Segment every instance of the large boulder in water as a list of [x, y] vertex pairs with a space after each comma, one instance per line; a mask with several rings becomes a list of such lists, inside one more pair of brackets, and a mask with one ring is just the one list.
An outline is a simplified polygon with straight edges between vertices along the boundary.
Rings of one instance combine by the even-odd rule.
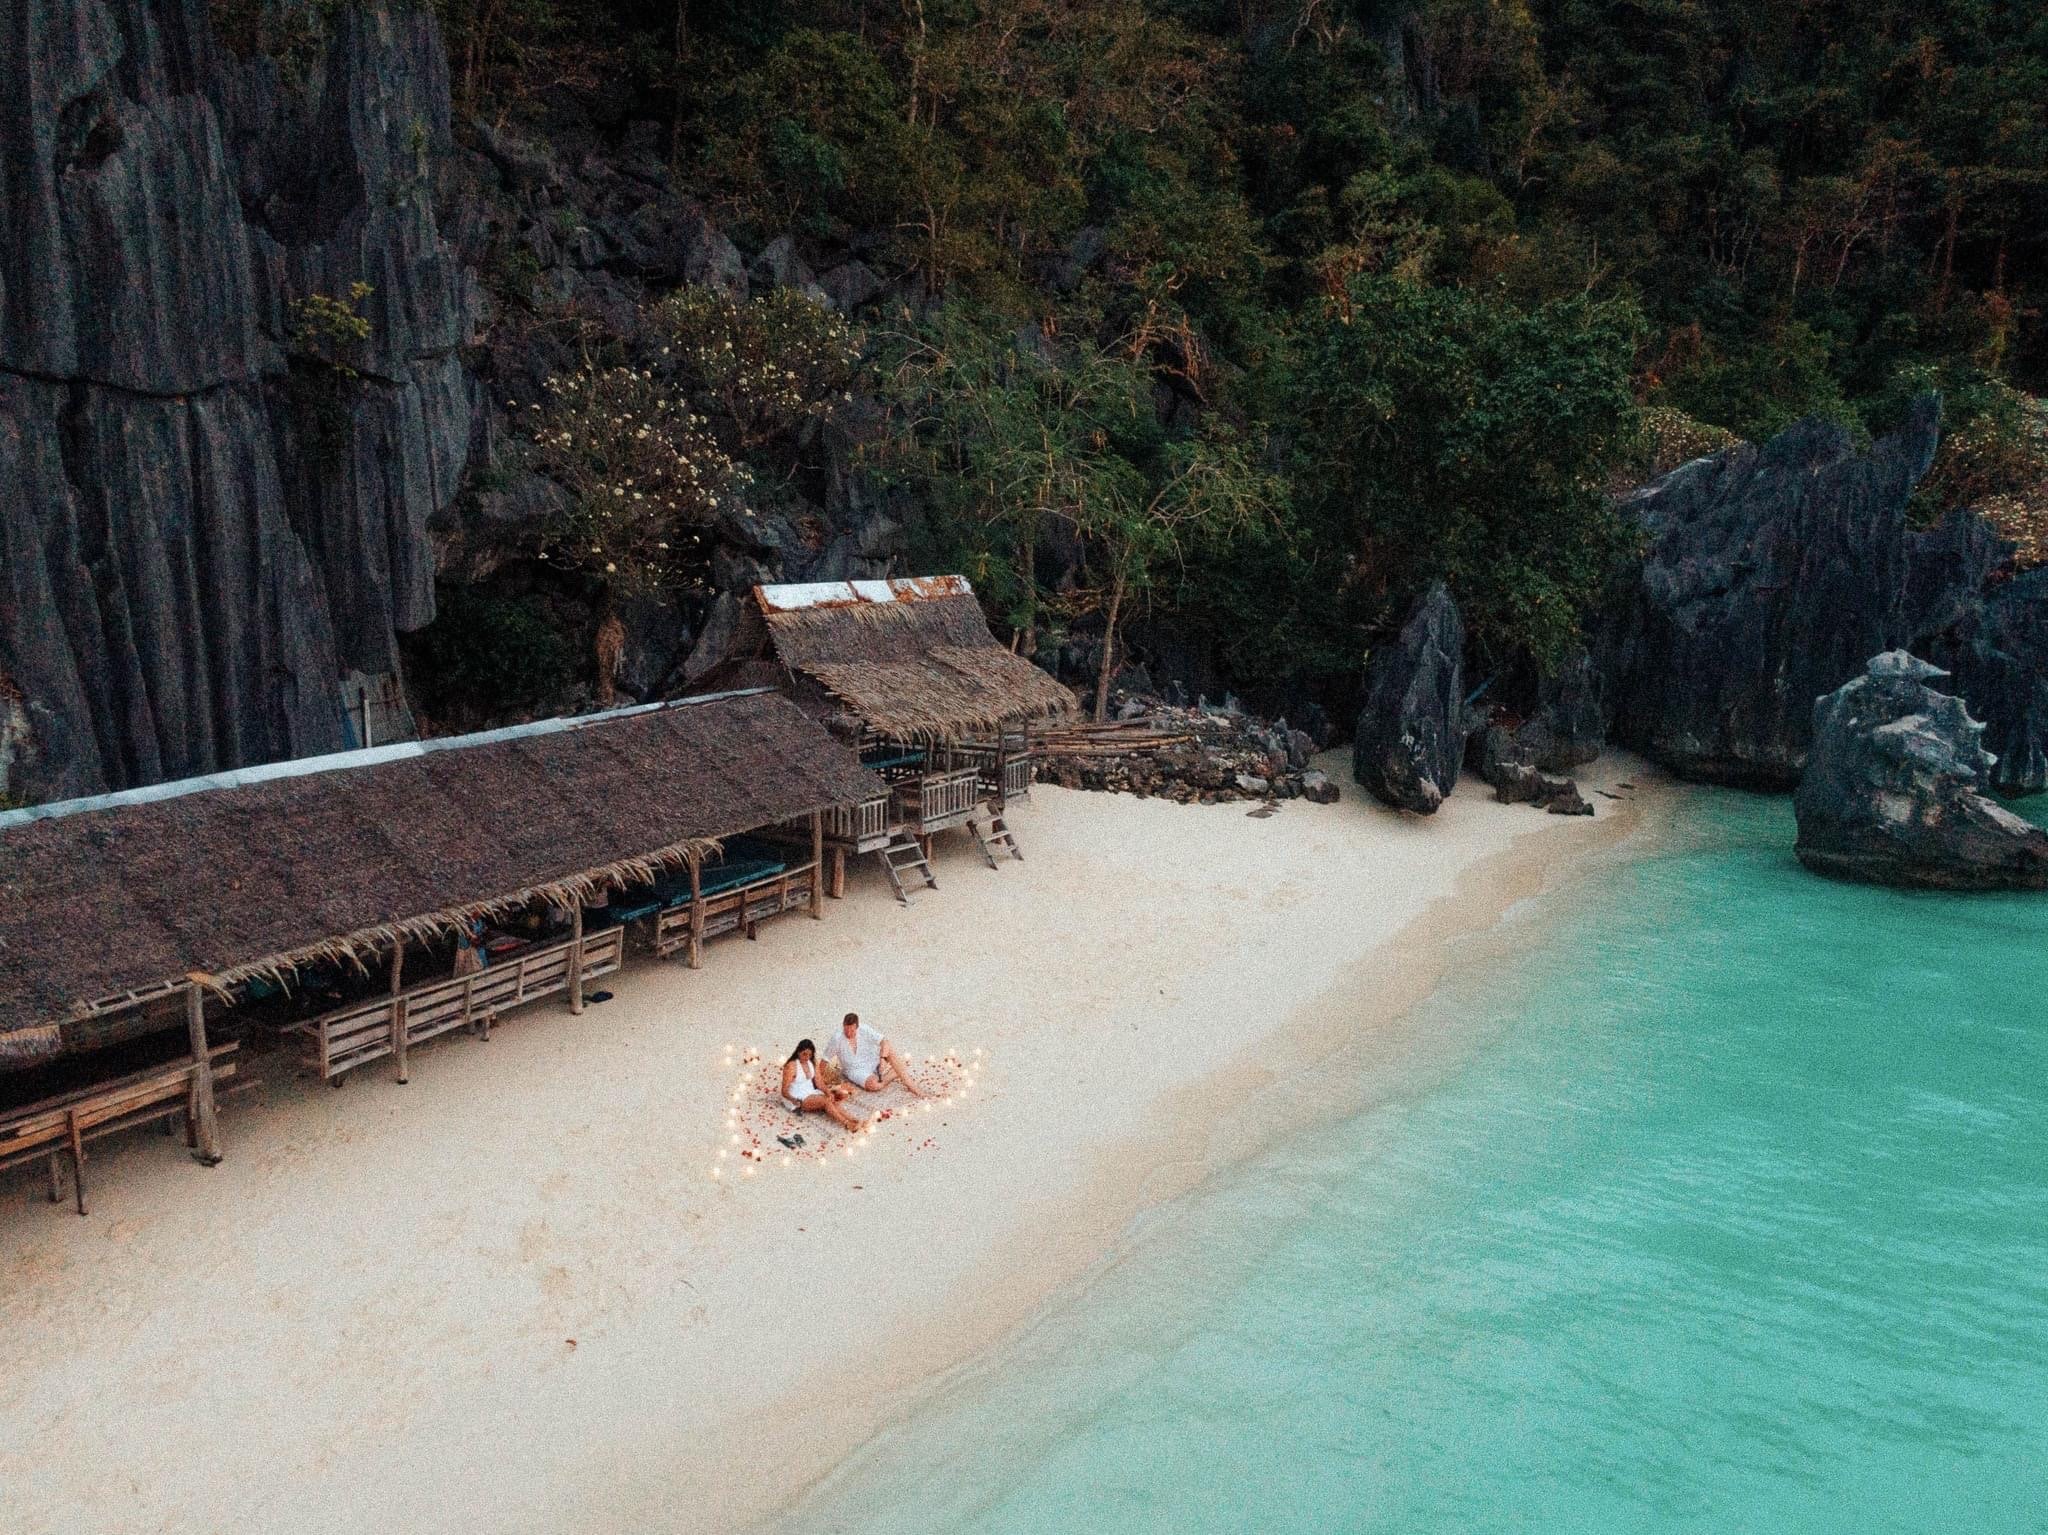
[[1416, 604], [1396, 641], [1373, 649], [1364, 676], [1364, 699], [1354, 740], [1354, 779], [1376, 797], [1399, 809], [1432, 814], [1455, 785], [1465, 741], [1462, 658], [1464, 633], [1461, 616], [1446, 587], [1440, 581]]
[[1866, 656], [1911, 642], [1917, 624], [1975, 595], [1964, 561], [1927, 560], [1914, 571], [1928, 583], [1908, 594], [1907, 500], [1933, 460], [1939, 401], [1926, 395], [1898, 431], [1860, 452], [1846, 429], [1818, 418], [1795, 425], [1762, 447], [1744, 443], [1685, 465], [1623, 499], [1622, 511], [1637, 522], [1648, 546], [1638, 577], [1599, 633], [1616, 738], [1685, 776], [1754, 787], [1787, 788], [1797, 782], [1809, 743], [1813, 701], [1858, 673]]
[[1928, 685], [1948, 673], [1902, 650], [1873, 657], [1866, 673], [1815, 702], [1811, 753], [1795, 798], [1798, 858], [1822, 874], [1874, 883], [1948, 889], [2048, 888], [2048, 833], [2015, 816], [1985, 794], [1994, 760], [1981, 744], [1982, 729], [1961, 701]]

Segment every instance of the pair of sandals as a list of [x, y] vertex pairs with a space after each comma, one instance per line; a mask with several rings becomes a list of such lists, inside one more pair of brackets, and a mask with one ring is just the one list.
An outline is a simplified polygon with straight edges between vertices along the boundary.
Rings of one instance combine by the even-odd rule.
[[805, 1144], [804, 1136], [800, 1132], [787, 1135], [777, 1135], [776, 1140], [786, 1148], [792, 1150], [802, 1148]]

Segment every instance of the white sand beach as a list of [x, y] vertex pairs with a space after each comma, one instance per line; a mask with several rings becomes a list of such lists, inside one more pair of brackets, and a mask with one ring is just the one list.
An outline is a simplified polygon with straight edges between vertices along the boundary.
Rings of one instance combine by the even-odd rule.
[[[227, 1161], [203, 1170], [163, 1138], [139, 1134], [96, 1147], [91, 1217], [46, 1203], [32, 1171], [0, 1180], [0, 1526], [12, 1535], [153, 1532], [707, 1532], [740, 1529], [794, 1496], [901, 1407], [921, 1383], [981, 1349], [1100, 1257], [1129, 1219], [1306, 1114], [1342, 1112], [1343, 1081], [1366, 1084], [1398, 1031], [1384, 1028], [1432, 986], [1454, 943], [1628, 830], [1633, 794], [1577, 821], [1499, 805], [1471, 779], [1433, 820], [1398, 816], [1367, 801], [1333, 759], [1345, 801], [1253, 818], [1244, 804], [1196, 807], [1040, 787], [1014, 820], [1027, 859], [991, 873], [958, 837], [941, 846], [938, 890], [901, 909], [866, 867], [820, 922], [794, 917], [710, 946], [701, 972], [639, 960], [605, 983], [617, 996], [575, 1019], [555, 1000], [506, 1017], [488, 1043], [452, 1036], [415, 1053], [407, 1086], [379, 1064], [328, 1091], [273, 1055], [221, 1116]], [[727, 1125], [738, 1055], [753, 1046], [778, 1065], [800, 1034], [824, 1042], [852, 1007], [914, 1059], [958, 1050], [974, 1082], [928, 1113], [892, 1114], [846, 1156], [843, 1135], [810, 1115], [799, 1128], [829, 1155], [752, 1162]], [[1580, 776], [1588, 790], [1649, 782], [1641, 763], [1611, 758]]]

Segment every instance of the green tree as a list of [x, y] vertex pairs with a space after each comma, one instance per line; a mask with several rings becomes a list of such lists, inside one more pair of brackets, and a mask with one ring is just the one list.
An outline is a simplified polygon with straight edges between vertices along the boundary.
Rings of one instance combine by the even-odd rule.
[[1362, 613], [1383, 612], [1440, 576], [1458, 595], [1476, 645], [1499, 659], [1525, 649], [1546, 663], [1561, 656], [1626, 540], [1605, 486], [1638, 445], [1640, 415], [1628, 384], [1639, 321], [1629, 305], [1573, 298], [1522, 312], [1470, 292], [1368, 277], [1352, 280], [1342, 300], [1320, 304], [1304, 323], [1290, 390], [1300, 492], [1349, 554], [1348, 596]]
[[[954, 306], [924, 332], [900, 338], [891, 377], [906, 426], [896, 466], [937, 502], [961, 537], [958, 553], [1007, 610], [1030, 652], [1042, 609], [1100, 614], [1105, 629], [1095, 694], [1101, 716], [1130, 605], [1179, 570], [1195, 545], [1227, 542], [1278, 514], [1285, 487], [1213, 412], [1192, 432], [1175, 438], [1162, 429], [1152, 401], [1153, 369], [1128, 335], [1109, 345], [1008, 332], [989, 315]], [[1054, 592], [1045, 591], [1039, 575], [1038, 548], [1054, 533], [1080, 546], [1083, 559]], [[1062, 327], [1083, 339], [1085, 325]]]

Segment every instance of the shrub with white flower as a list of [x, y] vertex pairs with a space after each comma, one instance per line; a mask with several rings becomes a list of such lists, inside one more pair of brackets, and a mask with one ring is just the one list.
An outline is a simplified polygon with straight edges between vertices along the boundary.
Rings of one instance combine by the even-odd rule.
[[735, 454], [751, 454], [780, 439], [794, 436], [806, 423], [827, 418], [848, 404], [861, 367], [862, 335], [844, 319], [792, 288], [779, 288], [741, 303], [720, 290], [686, 286], [658, 304], [654, 322], [666, 345], [661, 359], [713, 418], [724, 442]]
[[674, 386], [651, 369], [587, 367], [547, 380], [544, 398], [524, 411], [534, 466], [570, 493], [569, 508], [547, 533], [541, 559], [582, 569], [600, 578], [615, 596], [677, 594], [703, 586], [712, 547], [708, 529], [722, 505], [738, 506], [750, 482], [749, 474], [722, 450], [705, 421]]

